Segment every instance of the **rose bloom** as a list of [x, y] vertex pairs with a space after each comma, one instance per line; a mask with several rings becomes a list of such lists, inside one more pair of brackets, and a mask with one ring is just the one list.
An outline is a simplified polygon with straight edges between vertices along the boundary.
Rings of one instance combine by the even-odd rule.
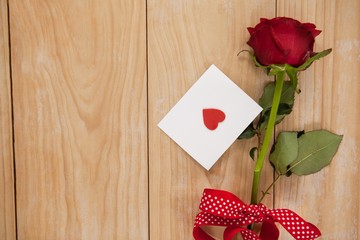
[[283, 17], [278, 17], [271, 19], [260, 19], [260, 23], [253, 28], [249, 26], [248, 30], [251, 36], [247, 44], [253, 48], [256, 58], [262, 65], [281, 64], [288, 64], [297, 67], [301, 65], [310, 57], [314, 55], [313, 48], [316, 36], [320, 34], [321, 30], [316, 30], [316, 26], [311, 23], [302, 23], [291, 18]]

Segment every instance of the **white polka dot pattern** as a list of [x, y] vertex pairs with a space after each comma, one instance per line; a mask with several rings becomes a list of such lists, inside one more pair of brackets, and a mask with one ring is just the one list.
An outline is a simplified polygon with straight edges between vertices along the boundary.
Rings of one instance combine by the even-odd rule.
[[[224, 240], [231, 240], [236, 233], [240, 233], [244, 240], [262, 240], [258, 235], [246, 228], [250, 223], [265, 222], [273, 224], [274, 228], [263, 228], [260, 236], [267, 236], [266, 239], [278, 239], [278, 231], [274, 223], [275, 222], [279, 222], [296, 240], [308, 240], [315, 239], [321, 235], [320, 231], [313, 225], [307, 222], [295, 213], [287, 209], [267, 209], [263, 204], [253, 205], [248, 205], [244, 203], [232, 193], [226, 191], [210, 189], [205, 189], [201, 200], [200, 207], [201, 212], [196, 216], [193, 234], [196, 240], [213, 240], [213, 238], [206, 234], [200, 227], [205, 225], [220, 226], [225, 226], [227, 227], [224, 233]], [[269, 238], [269, 236], [274, 236], [273, 238]]]

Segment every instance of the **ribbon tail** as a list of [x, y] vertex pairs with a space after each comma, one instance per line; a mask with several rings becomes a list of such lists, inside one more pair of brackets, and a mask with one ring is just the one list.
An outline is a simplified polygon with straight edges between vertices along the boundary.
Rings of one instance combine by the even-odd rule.
[[272, 221], [265, 220], [262, 225], [260, 236], [261, 240], [278, 240], [280, 234], [278, 229], [274, 222]]
[[319, 229], [311, 223], [307, 222], [302, 218], [294, 212], [288, 209], [277, 209], [275, 210], [270, 210], [269, 212], [272, 218], [281, 224], [296, 240], [300, 240], [305, 239], [313, 240], [321, 236], [321, 233]]
[[199, 227], [195, 227], [193, 230], [193, 236], [195, 240], [216, 240], [210, 236], [204, 231]]
[[261, 240], [254, 232], [245, 228], [239, 227], [227, 227], [224, 232], [224, 240], [232, 240], [238, 232], [239, 233], [240, 233], [243, 239], [244, 240]]

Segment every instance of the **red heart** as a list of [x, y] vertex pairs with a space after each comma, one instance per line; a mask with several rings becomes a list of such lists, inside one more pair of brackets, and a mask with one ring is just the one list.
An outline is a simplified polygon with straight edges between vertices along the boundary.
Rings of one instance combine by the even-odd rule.
[[213, 108], [209, 108], [207, 109], [203, 109], [203, 120], [206, 127], [210, 130], [215, 130], [218, 126], [219, 123], [224, 121], [226, 116], [224, 112], [218, 109]]

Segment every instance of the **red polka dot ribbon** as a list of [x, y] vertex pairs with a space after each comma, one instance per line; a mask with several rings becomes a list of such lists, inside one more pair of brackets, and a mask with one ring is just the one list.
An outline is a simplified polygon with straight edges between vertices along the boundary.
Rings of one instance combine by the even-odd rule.
[[[321, 235], [319, 229], [311, 223], [307, 222], [298, 215], [292, 211], [287, 209], [267, 209], [263, 204], [253, 205], [248, 205], [244, 203], [232, 193], [226, 191], [211, 189], [205, 189], [201, 200], [200, 207], [201, 212], [196, 217], [193, 232], [194, 240], [215, 240], [204, 231], [200, 226], [226, 226], [224, 233], [224, 240], [231, 240], [237, 233], [241, 234], [244, 240], [277, 240], [279, 237], [279, 231], [274, 222], [280, 223], [296, 240], [308, 240], [315, 239]], [[247, 226], [253, 223], [258, 223], [262, 221], [262, 228], [259, 236], [254, 232], [248, 229]]]

